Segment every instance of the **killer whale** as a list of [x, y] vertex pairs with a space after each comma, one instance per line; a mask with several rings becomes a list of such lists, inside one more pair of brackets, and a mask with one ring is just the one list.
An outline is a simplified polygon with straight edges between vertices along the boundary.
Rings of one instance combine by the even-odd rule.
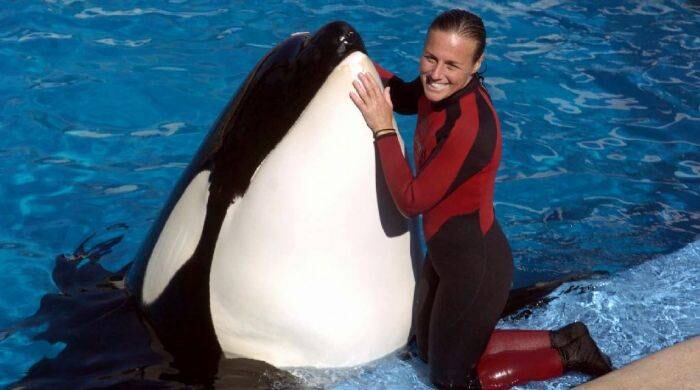
[[185, 379], [212, 376], [221, 356], [242, 356], [266, 361], [278, 366], [350, 366], [376, 359], [402, 346], [409, 332], [414, 278], [410, 260], [408, 225], [393, 204], [377, 168], [370, 131], [362, 131], [364, 122], [348, 97], [352, 80], [359, 71], [376, 73], [358, 33], [345, 22], [333, 22], [312, 34], [296, 33], [275, 47], [259, 62], [222, 113], [177, 184], [137, 256], [127, 276], [126, 287], [136, 297], [145, 316]]

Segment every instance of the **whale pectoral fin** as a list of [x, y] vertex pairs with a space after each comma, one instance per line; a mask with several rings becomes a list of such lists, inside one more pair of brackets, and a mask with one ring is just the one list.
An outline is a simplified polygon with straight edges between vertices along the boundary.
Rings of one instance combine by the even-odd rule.
[[286, 371], [285, 371], [263, 361], [245, 358], [236, 358], [234, 359], [224, 359], [220, 360], [215, 387], [228, 388], [272, 388], [299, 389], [303, 388], [298, 378]]
[[191, 259], [203, 236], [208, 204], [210, 181], [209, 183], [210, 172], [205, 170], [197, 174], [186, 186], [181, 196], [176, 201], [162, 228], [158, 233], [158, 237], [152, 250], [146, 254], [148, 259], [143, 278], [143, 284], [141, 288], [141, 297], [144, 304], [152, 304], [168, 286], [176, 273]]
[[547, 296], [564, 283], [574, 281], [590, 278], [594, 276], [606, 275], [606, 272], [596, 271], [583, 273], [572, 274], [565, 277], [549, 281], [539, 282], [533, 285], [511, 290], [505, 307], [501, 315], [501, 318], [511, 315], [529, 306], [537, 307], [545, 304], [554, 298]]

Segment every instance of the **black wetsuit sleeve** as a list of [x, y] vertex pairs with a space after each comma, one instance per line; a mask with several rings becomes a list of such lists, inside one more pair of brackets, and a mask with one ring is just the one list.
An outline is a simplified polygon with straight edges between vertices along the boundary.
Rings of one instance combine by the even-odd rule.
[[379, 64], [374, 63], [384, 86], [390, 86], [390, 93], [394, 111], [401, 114], [408, 115], [412, 115], [417, 114], [418, 108], [418, 101], [423, 93], [421, 82], [419, 77], [410, 82], [406, 82], [397, 76], [383, 68]]
[[394, 111], [401, 114], [408, 115], [413, 115], [417, 113], [418, 109], [418, 100], [422, 93], [422, 86], [419, 78], [417, 78], [411, 82], [407, 83], [395, 76], [386, 83], [390, 88], [390, 93]]

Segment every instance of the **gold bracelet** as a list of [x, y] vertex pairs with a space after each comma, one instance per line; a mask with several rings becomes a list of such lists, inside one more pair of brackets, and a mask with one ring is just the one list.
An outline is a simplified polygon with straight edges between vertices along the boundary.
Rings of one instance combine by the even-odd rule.
[[386, 135], [396, 133], [396, 130], [392, 128], [388, 128], [386, 129], [381, 129], [374, 132], [373, 133], [374, 139], [376, 139], [384, 135]]
[[381, 131], [374, 134], [374, 139], [376, 140], [383, 137], [384, 136], [397, 133], [394, 131]]

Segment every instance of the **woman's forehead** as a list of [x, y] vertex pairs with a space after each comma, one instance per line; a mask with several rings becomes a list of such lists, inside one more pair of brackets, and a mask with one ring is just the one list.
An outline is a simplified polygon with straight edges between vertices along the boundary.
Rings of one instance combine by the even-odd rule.
[[424, 50], [447, 61], [448, 60], [459, 62], [464, 62], [472, 58], [477, 48], [478, 42], [474, 39], [463, 36], [455, 32], [438, 30], [431, 30], [426, 38]]

